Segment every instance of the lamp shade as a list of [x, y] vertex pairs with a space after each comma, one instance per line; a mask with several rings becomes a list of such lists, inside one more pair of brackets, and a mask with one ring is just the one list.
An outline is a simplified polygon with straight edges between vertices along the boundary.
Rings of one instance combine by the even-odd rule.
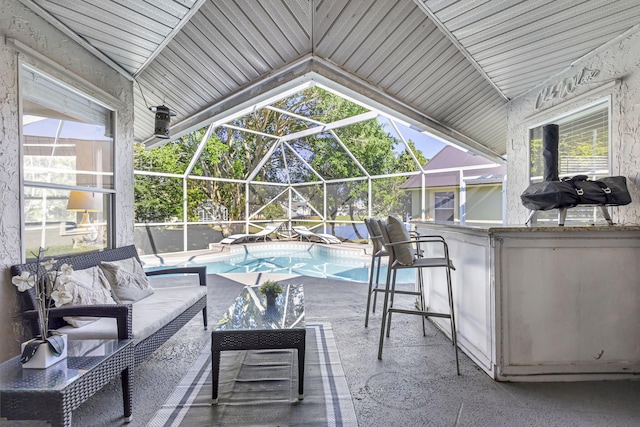
[[70, 193], [67, 206], [67, 210], [73, 211], [92, 212], [98, 212], [102, 211], [102, 195], [91, 192], [71, 190]]

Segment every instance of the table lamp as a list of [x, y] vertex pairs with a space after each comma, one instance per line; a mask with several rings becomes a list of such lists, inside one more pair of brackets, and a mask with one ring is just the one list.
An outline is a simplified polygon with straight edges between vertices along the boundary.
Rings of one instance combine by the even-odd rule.
[[102, 211], [102, 195], [91, 192], [71, 190], [70, 193], [67, 206], [67, 210], [74, 211], [83, 212], [83, 216], [81, 221], [78, 225], [78, 227], [89, 227], [92, 225], [89, 217], [89, 212], [98, 212]]

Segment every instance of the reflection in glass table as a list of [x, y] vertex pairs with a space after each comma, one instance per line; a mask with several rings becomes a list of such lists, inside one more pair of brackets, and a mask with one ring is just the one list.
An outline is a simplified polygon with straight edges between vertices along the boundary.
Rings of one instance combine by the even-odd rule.
[[132, 340], [69, 340], [67, 358], [45, 369], [23, 369], [18, 356], [0, 364], [0, 417], [19, 420], [48, 420], [55, 426], [71, 426], [71, 412], [120, 373], [122, 379], [125, 422], [131, 421], [132, 409], [130, 375], [129, 370], [133, 366], [134, 358]]
[[304, 295], [302, 283], [292, 285], [282, 285], [284, 292], [277, 297], [274, 305], [267, 305], [265, 296], [260, 294], [258, 286], [244, 288], [231, 305], [212, 331], [212, 380], [213, 390], [212, 394], [213, 404], [217, 403], [220, 359], [220, 352], [228, 350], [275, 349], [295, 348], [298, 352], [298, 364], [299, 382], [298, 387], [299, 399], [303, 398], [305, 342], [306, 336], [304, 306]]

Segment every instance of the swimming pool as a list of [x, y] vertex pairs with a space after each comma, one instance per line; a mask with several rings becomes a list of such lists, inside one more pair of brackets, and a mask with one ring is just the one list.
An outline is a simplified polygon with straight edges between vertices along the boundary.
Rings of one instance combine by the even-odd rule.
[[[174, 263], [167, 261], [161, 266], [145, 266], [146, 271], [168, 266], [183, 266], [206, 265], [208, 274], [227, 273], [282, 273], [349, 281], [368, 282], [371, 257], [365, 254], [363, 250], [343, 250], [310, 244], [263, 244], [254, 246], [245, 245], [232, 249], [231, 253], [227, 255], [202, 256], [194, 257], [186, 261]], [[413, 271], [399, 271], [397, 281], [401, 283], [406, 282], [412, 282], [416, 279]], [[386, 277], [386, 266], [382, 265], [379, 280], [384, 281]]]

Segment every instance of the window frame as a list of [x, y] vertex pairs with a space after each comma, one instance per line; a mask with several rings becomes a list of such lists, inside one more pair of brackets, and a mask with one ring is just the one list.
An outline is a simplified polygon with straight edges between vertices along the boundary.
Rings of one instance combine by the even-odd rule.
[[[20, 211], [21, 243], [22, 258], [25, 262], [31, 254], [27, 253], [26, 218], [25, 210], [26, 204], [26, 188], [32, 188], [43, 191], [52, 190], [72, 191], [77, 190], [95, 193], [107, 199], [103, 215], [106, 227], [104, 246], [91, 248], [79, 251], [74, 251], [73, 254], [88, 252], [116, 247], [115, 239], [116, 235], [115, 219], [116, 215], [117, 173], [117, 157], [116, 153], [118, 128], [117, 124], [118, 116], [118, 108], [89, 94], [92, 93], [100, 93], [100, 89], [69, 73], [58, 76], [54, 76], [45, 70], [45, 66], [37, 66], [22, 58], [17, 62], [18, 74], [18, 110], [19, 160], [20, 172], [19, 176], [20, 190]], [[73, 93], [109, 111], [110, 115], [111, 147], [112, 151], [110, 165], [112, 173], [112, 188], [62, 184], [33, 181], [25, 179], [25, 145], [24, 122], [24, 77], [25, 70], [42, 76], [65, 90]], [[64, 256], [73, 252], [56, 254], [56, 256]], [[80, 81], [84, 84], [70, 84], [71, 81], [76, 82]]]
[[[454, 223], [456, 220], [456, 191], [452, 190], [448, 191], [434, 191], [434, 222], [439, 223]], [[453, 205], [450, 207], [443, 208], [438, 206], [438, 199], [439, 195], [446, 195], [447, 199], [447, 204], [450, 203]], [[437, 217], [438, 212], [442, 212], [445, 211], [451, 211], [452, 220], [439, 220]], [[451, 197], [448, 196], [451, 195]]]
[[[592, 101], [559, 114], [547, 116], [543, 121], [527, 126], [527, 143], [528, 147], [527, 168], [528, 181], [529, 185], [538, 181], [534, 181], [532, 175], [532, 142], [533, 130], [541, 127], [545, 125], [560, 122], [568, 122], [572, 116], [578, 116], [585, 111], [602, 105], [607, 114], [607, 167], [606, 174], [611, 176], [612, 170], [612, 153], [613, 149], [612, 142], [612, 95], [606, 95], [598, 97]], [[598, 207], [579, 206], [575, 208], [568, 209], [565, 223], [570, 222], [577, 224], [590, 224], [601, 223], [606, 224], [606, 220], [601, 217]], [[554, 222], [557, 218], [557, 214], [555, 210], [539, 212], [535, 220], [546, 222]], [[583, 218], [586, 211], [589, 211], [589, 220]], [[561, 162], [560, 154], [557, 161]], [[593, 175], [588, 177], [593, 180]], [[572, 173], [571, 176], [576, 175]]]

